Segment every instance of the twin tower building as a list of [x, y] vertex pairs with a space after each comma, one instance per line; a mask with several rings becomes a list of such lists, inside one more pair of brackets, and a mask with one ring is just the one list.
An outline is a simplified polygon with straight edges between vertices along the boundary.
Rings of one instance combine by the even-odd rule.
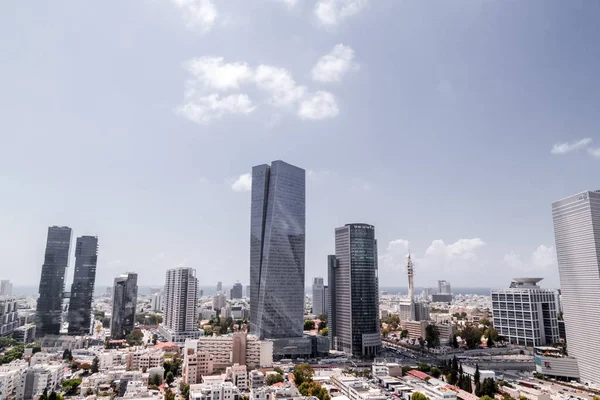
[[[306, 218], [305, 183], [305, 170], [281, 161], [275, 161], [270, 165], [255, 166], [252, 171], [250, 273], [250, 331], [262, 339], [285, 339], [302, 337], [305, 293], [305, 222]], [[335, 230], [335, 254], [328, 257], [328, 289], [327, 309], [331, 348], [361, 357], [372, 357], [380, 351], [381, 345], [379, 318], [377, 244], [373, 225], [357, 223], [346, 225]]]

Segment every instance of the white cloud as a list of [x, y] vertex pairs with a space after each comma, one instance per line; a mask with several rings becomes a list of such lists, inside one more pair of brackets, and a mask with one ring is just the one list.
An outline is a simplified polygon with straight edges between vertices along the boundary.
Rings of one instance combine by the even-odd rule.
[[584, 138], [574, 142], [563, 142], [554, 144], [552, 148], [551, 153], [556, 155], [565, 154], [577, 150], [587, 147], [593, 140], [590, 138]]
[[557, 262], [556, 258], [555, 249], [552, 247], [541, 245], [535, 249], [527, 260], [523, 260], [518, 253], [512, 252], [507, 253], [504, 257], [504, 262], [509, 266], [519, 273], [537, 272], [547, 270], [555, 270], [557, 266]]
[[472, 239], [461, 239], [452, 244], [446, 245], [443, 240], [434, 240], [430, 246], [426, 249], [425, 256], [428, 257], [433, 257], [445, 259], [460, 258], [458, 259], [468, 260], [476, 257], [476, 251], [487, 244], [479, 238], [474, 238]]
[[234, 89], [239, 89], [241, 83], [252, 78], [253, 72], [251, 68], [245, 63], [225, 63], [223, 57], [201, 57], [189, 61], [185, 64], [185, 68], [200, 82], [207, 88], [219, 90]]
[[222, 118], [226, 114], [248, 114], [252, 112], [256, 109], [249, 97], [245, 94], [234, 94], [221, 98], [219, 94], [214, 93], [207, 96], [189, 98], [185, 104], [181, 106], [176, 110], [178, 114], [183, 116], [196, 123], [207, 123], [213, 120]]
[[339, 44], [334, 47], [330, 53], [320, 58], [313, 68], [311, 72], [312, 79], [316, 81], [328, 83], [329, 82], [340, 82], [342, 78], [351, 68], [356, 67], [355, 63], [353, 62], [354, 56], [354, 51], [351, 47]]
[[290, 7], [296, 5], [298, 2], [298, 0], [276, 0], [276, 1], [284, 3]]
[[238, 192], [246, 192], [251, 191], [252, 183], [252, 176], [250, 173], [246, 173], [239, 176], [235, 182], [233, 183], [231, 187], [233, 191]]
[[330, 26], [334, 26], [338, 24], [343, 20], [358, 13], [367, 6], [369, 0], [318, 0], [315, 7], [315, 13], [318, 19], [325, 25]]
[[595, 157], [600, 158], [600, 148], [589, 148], [588, 150], [589, 154], [590, 154]]
[[544, 245], [540, 245], [532, 254], [532, 262], [535, 267], [542, 268], [547, 268], [556, 266], [557, 264], [555, 251], [553, 247], [549, 247]]
[[303, 97], [306, 92], [306, 87], [297, 85], [290, 72], [284, 68], [275, 67], [267, 65], [260, 65], [256, 70], [254, 79], [259, 89], [269, 92], [271, 96], [271, 100], [274, 105], [286, 107], [291, 105]]
[[335, 117], [340, 113], [334, 97], [331, 93], [324, 91], [318, 91], [313, 95], [301, 102], [298, 114], [302, 119], [318, 120]]
[[504, 262], [511, 267], [515, 269], [519, 269], [523, 267], [523, 262], [521, 259], [520, 255], [514, 252], [511, 252], [504, 255]]
[[212, 0], [173, 0], [171, 1], [183, 11], [187, 27], [191, 29], [199, 26], [201, 30], [205, 32], [211, 29], [217, 18], [218, 14], [217, 9]]

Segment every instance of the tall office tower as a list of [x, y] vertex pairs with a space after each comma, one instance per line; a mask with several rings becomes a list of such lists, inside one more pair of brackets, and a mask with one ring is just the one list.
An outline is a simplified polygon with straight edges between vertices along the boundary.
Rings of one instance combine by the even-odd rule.
[[122, 339], [133, 331], [135, 324], [135, 320], [137, 301], [138, 290], [136, 273], [128, 273], [114, 278], [113, 295], [113, 303], [110, 330], [112, 339]]
[[245, 296], [246, 298], [250, 298], [250, 285], [246, 285], [245, 290]]
[[451, 289], [451, 285], [450, 282], [443, 280], [439, 280], [438, 282], [438, 286], [439, 290], [438, 293], [441, 294], [450, 294], [452, 293]]
[[213, 296], [213, 310], [219, 312], [226, 306], [226, 299], [224, 294], [219, 292]]
[[250, 259], [250, 331], [261, 339], [270, 339], [300, 337], [303, 333], [304, 292], [305, 274], [305, 170], [281, 161], [274, 161], [271, 166], [263, 165], [253, 167], [252, 175], [251, 226]]
[[90, 236], [77, 237], [76, 243], [75, 256], [75, 269], [73, 281], [71, 288], [70, 299], [67, 319], [69, 323], [68, 332], [71, 335], [82, 335], [89, 334], [91, 330], [91, 317], [93, 296], [95, 283], [98, 248], [98, 237]]
[[317, 277], [313, 279], [312, 294], [312, 313], [317, 316], [327, 312], [325, 305], [325, 290], [324, 279], [321, 277]]
[[36, 334], [39, 336], [52, 335], [58, 335], [61, 327], [61, 321], [65, 273], [68, 266], [69, 254], [71, 239], [71, 228], [65, 227], [52, 226], [48, 228], [48, 233], [44, 261], [42, 268], [39, 289], [39, 297], [37, 301], [36, 324]]
[[348, 224], [335, 230], [335, 262], [330, 259], [330, 277], [329, 286], [332, 308], [332, 315], [329, 320], [329, 325], [333, 327], [334, 336], [331, 336], [334, 349], [359, 357], [373, 357], [378, 354], [381, 348], [381, 340], [379, 316], [377, 245], [373, 226], [365, 224]]
[[561, 288], [561, 293], [569, 355], [577, 359], [581, 381], [600, 384], [600, 341], [595, 339], [600, 335], [600, 258], [600, 191], [585, 191], [552, 203], [552, 209], [557, 256]]
[[559, 342], [559, 332], [557, 315], [558, 311], [558, 291], [550, 289], [542, 289], [537, 284], [543, 278], [515, 278], [508, 289], [491, 289], [494, 328], [511, 343], [524, 346], [536, 346], [549, 345]]
[[152, 296], [151, 304], [153, 312], [154, 311], [162, 311], [163, 309], [163, 298], [164, 296], [162, 292], [158, 292], [160, 293], [154, 293]]
[[335, 255], [327, 255], [328, 275], [328, 289], [327, 294], [328, 298], [327, 303], [328, 329], [328, 335], [330, 338], [330, 348], [334, 349], [333, 337], [337, 336], [335, 323], [336, 319], [336, 312], [337, 304], [334, 295], [336, 292], [336, 273], [338, 265], [338, 262]]
[[241, 299], [243, 296], [243, 288], [241, 283], [237, 282], [235, 282], [230, 292], [230, 299]]
[[222, 292], [222, 282], [219, 281], [217, 284], [216, 291], [218, 292]]
[[195, 270], [191, 268], [177, 268], [168, 270], [167, 269], [163, 305], [164, 305], [163, 321], [159, 328], [162, 335], [170, 341], [180, 344], [185, 342], [185, 339], [195, 339], [199, 337], [199, 331], [196, 327], [197, 295], [198, 295], [198, 281], [195, 275]]
[[13, 286], [11, 282], [8, 280], [2, 280], [0, 283], [0, 296], [8, 296], [8, 297], [12, 296], [12, 290]]

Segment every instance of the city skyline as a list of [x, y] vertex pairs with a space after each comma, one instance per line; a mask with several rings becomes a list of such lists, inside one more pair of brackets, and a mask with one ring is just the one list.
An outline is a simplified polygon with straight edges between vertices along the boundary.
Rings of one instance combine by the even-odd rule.
[[[39, 275], [46, 226], [61, 224], [81, 228], [102, 238], [96, 283], [111, 286], [113, 277], [125, 270], [144, 271], [139, 285], [153, 285], [166, 269], [181, 265], [196, 267], [208, 281], [216, 282], [222, 270], [244, 279], [247, 260], [250, 167], [266, 160], [283, 159], [307, 170], [307, 202], [306, 285], [310, 287], [310, 277], [323, 275], [322, 261], [334, 244], [329, 232], [346, 221], [363, 220], [378, 226], [381, 280], [405, 287], [404, 256], [410, 246], [423, 285], [435, 287], [435, 280], [464, 276], [464, 286], [479, 287], [517, 273], [545, 277], [544, 285], [558, 287], [557, 266], [548, 204], [571, 193], [598, 186], [594, 171], [598, 168], [600, 83], [595, 78], [600, 59], [594, 51], [600, 13], [594, 5], [544, 1], [542, 14], [526, 3], [496, 2], [470, 6], [454, 2], [436, 4], [366, 0], [356, 14], [324, 23], [303, 1], [290, 8], [275, 0], [264, 1], [264, 7], [221, 1], [211, 29], [189, 25], [187, 11], [171, 2], [142, 2], [126, 6], [111, 0], [82, 7], [61, 0], [41, 5], [10, 0], [0, 5], [0, 37], [21, 39], [6, 41], [7, 58], [1, 78], [0, 104], [9, 111], [0, 124], [0, 141], [3, 194], [0, 274], [19, 286], [31, 284], [30, 277]], [[189, 112], [202, 109], [197, 96], [218, 107], [207, 122]], [[280, 89], [265, 78], [276, 72], [290, 84]], [[107, 33], [103, 17], [110, 17], [119, 28]], [[228, 114], [226, 104], [245, 113]], [[47, 174], [48, 165], [64, 174]]]

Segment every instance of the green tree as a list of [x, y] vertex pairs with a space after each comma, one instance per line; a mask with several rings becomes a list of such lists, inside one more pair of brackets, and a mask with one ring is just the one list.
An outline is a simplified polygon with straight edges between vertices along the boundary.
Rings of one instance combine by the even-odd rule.
[[93, 361], [92, 362], [91, 369], [91, 373], [98, 373], [99, 371], [99, 361], [98, 357], [94, 357]]
[[485, 318], [481, 318], [479, 322], [480, 324], [485, 326], [488, 327], [492, 326], [492, 325], [489, 319]]
[[283, 376], [281, 374], [277, 373], [275, 374], [268, 374], [266, 380], [267, 385], [272, 385], [276, 383], [283, 382], [284, 380]]
[[171, 385], [175, 379], [173, 373], [170, 371], [169, 371], [166, 376], [166, 380], [167, 384]]
[[314, 372], [311, 366], [307, 364], [299, 364], [294, 367], [293, 375], [294, 373], [294, 381], [296, 386], [300, 386], [303, 382], [311, 382]]
[[403, 338], [407, 338], [409, 333], [407, 330], [403, 329], [401, 332], [400, 337]]
[[414, 392], [410, 398], [410, 400], [428, 400], [430, 399], [423, 394], [419, 392]]
[[158, 340], [158, 336], [157, 334], [153, 334], [152, 339], [152, 344], [155, 345], [157, 344]]
[[320, 331], [327, 327], [327, 322], [322, 320], [318, 323], [317, 328]]
[[424, 372], [428, 373], [430, 370], [431, 369], [429, 365], [425, 362], [420, 362], [418, 365], [418, 370]]
[[298, 388], [299, 392], [304, 396], [313, 396], [321, 400], [329, 400], [330, 397], [326, 389], [322, 387], [319, 383], [312, 381], [306, 381], [301, 384]]
[[439, 328], [435, 325], [428, 325], [425, 330], [425, 340], [427, 341], [427, 345], [429, 348], [434, 347], [438, 347], [440, 343], [439, 336]]
[[190, 386], [189, 384], [181, 383], [180, 386], [180, 392], [182, 396], [183, 396], [185, 400], [189, 400], [190, 390]]
[[280, 367], [277, 366], [273, 368], [273, 370], [281, 375], [283, 375], [284, 372], [283, 371]]
[[69, 379], [62, 382], [62, 387], [65, 392], [65, 394], [70, 395], [75, 394], [78, 388], [82, 381], [82, 379], [80, 378], [76, 378], [72, 379]]
[[48, 398], [48, 400], [57, 400], [57, 395], [55, 391], [53, 389]]
[[42, 394], [39, 398], [39, 400], [48, 400], [48, 388], [46, 388], [48, 387], [44, 388], [44, 390]]
[[304, 330], [306, 331], [315, 329], [315, 324], [313, 320], [307, 320], [305, 321], [304, 322]]
[[463, 329], [461, 337], [464, 339], [469, 349], [475, 349], [479, 347], [481, 343], [482, 331], [474, 326], [468, 326]]
[[476, 366], [475, 372], [473, 376], [473, 380], [476, 386], [479, 384], [480, 384], [480, 378], [481, 376], [478, 365], [477, 363]]
[[389, 331], [390, 332], [388, 328], [383, 328], [381, 331], [382, 336], [385, 338], [389, 335]]
[[150, 379], [150, 383], [158, 387], [159, 386], [162, 384], [162, 377], [158, 374], [154, 374]]
[[328, 331], [329, 331], [327, 327], [323, 329], [320, 332], [322, 336], [328, 336]]
[[324, 322], [327, 323], [328, 321], [328, 315], [324, 313], [323, 313], [318, 316], [318, 318], [319, 320]]
[[164, 400], [175, 400], [176, 398], [175, 393], [169, 389], [167, 388], [164, 393]]
[[456, 348], [460, 347], [459, 346], [458, 342], [457, 337], [456, 335], [452, 335], [452, 347], [456, 349]]
[[431, 367], [429, 374], [436, 378], [436, 379], [440, 377], [442, 373], [440, 369], [436, 367]]
[[102, 321], [102, 327], [105, 328], [110, 328], [110, 318], [103, 318]]

